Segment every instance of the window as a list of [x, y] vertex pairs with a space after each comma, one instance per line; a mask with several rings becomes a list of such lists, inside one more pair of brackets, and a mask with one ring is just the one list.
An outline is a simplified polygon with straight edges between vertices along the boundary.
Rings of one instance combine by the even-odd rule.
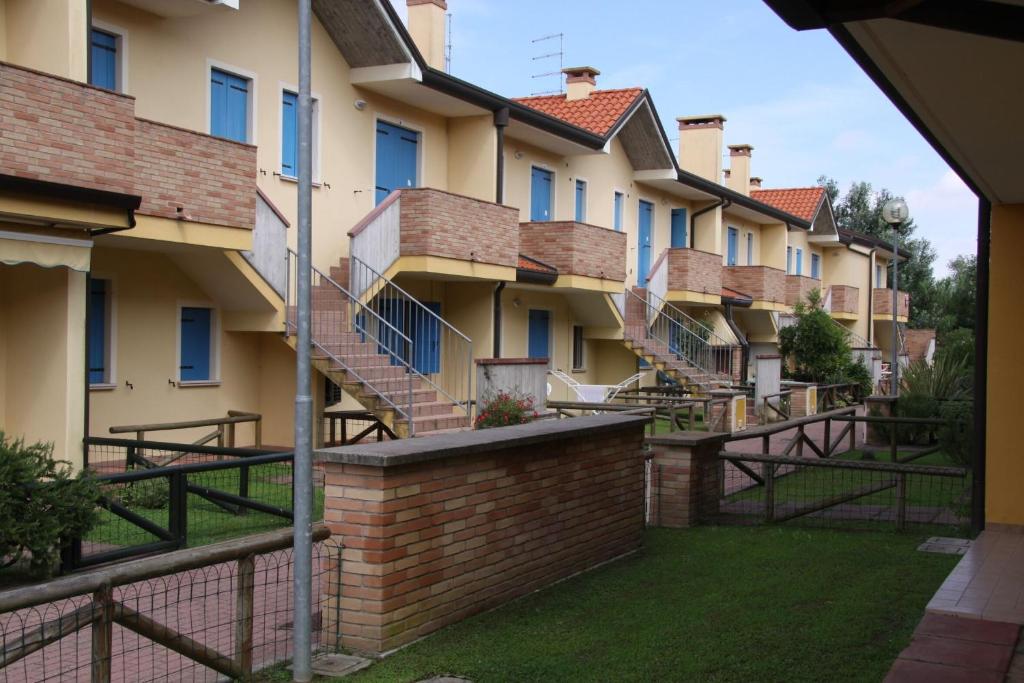
[[802, 256], [803, 254], [802, 249], [798, 248], [796, 250], [796, 275], [802, 275]]
[[729, 226], [727, 233], [727, 266], [733, 266], [737, 265], [738, 249], [738, 229]]
[[418, 186], [418, 166], [419, 132], [378, 120], [376, 134], [376, 204], [381, 203], [392, 191]]
[[180, 382], [207, 382], [216, 381], [215, 354], [216, 345], [214, 336], [215, 326], [215, 313], [213, 309], [205, 307], [180, 307], [180, 355], [179, 378]]
[[119, 38], [111, 33], [93, 28], [90, 37], [90, 62], [89, 84], [111, 90], [118, 90]]
[[820, 271], [820, 256], [817, 254], [811, 254], [811, 277], [815, 279], [820, 279], [821, 276]]
[[623, 231], [623, 217], [624, 193], [617, 191], [614, 192], [613, 213], [613, 226], [616, 231]]
[[787, 246], [786, 255], [786, 270], [787, 274], [792, 273], [792, 247]]
[[746, 248], [746, 262], [748, 266], [753, 265], [753, 235], [752, 231], [747, 233]]
[[90, 385], [110, 385], [113, 381], [111, 346], [113, 317], [112, 313], [111, 284], [109, 280], [90, 278], [87, 314], [88, 346], [88, 373]]
[[211, 135], [242, 142], [249, 142], [250, 102], [251, 80], [217, 69], [211, 69], [211, 103], [210, 108], [211, 116], [210, 131]]
[[552, 217], [552, 194], [553, 172], [537, 167], [531, 167], [531, 198], [530, 221], [549, 221]]
[[575, 222], [586, 222], [586, 207], [587, 185], [586, 181], [577, 179], [575, 182]]
[[[284, 178], [298, 178], [298, 160], [297, 156], [298, 146], [298, 96], [295, 92], [284, 90], [282, 94], [281, 173]], [[317, 171], [318, 161], [317, 155], [318, 145], [318, 133], [319, 103], [317, 99], [312, 99], [312, 118], [313, 122], [311, 139], [313, 174], [314, 180], [320, 176]]]
[[584, 346], [583, 327], [574, 324], [573, 329], [572, 364], [572, 370], [581, 370], [585, 368], [584, 351]]
[[528, 314], [528, 358], [550, 358], [550, 312], [542, 309], [529, 309]]
[[883, 267], [879, 264], [875, 264], [875, 288], [883, 288]]

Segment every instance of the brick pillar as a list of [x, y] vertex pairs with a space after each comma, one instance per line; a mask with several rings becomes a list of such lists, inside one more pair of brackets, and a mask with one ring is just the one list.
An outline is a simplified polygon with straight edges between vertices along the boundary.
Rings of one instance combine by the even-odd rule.
[[734, 347], [732, 351], [732, 365], [731, 363], [732, 372], [731, 377], [733, 382], [737, 384], [741, 383], [742, 379], [743, 363], [743, 347]]
[[646, 439], [653, 449], [650, 495], [650, 525], [671, 528], [684, 528], [693, 526], [717, 514], [722, 484], [720, 461], [715, 456], [722, 448], [726, 434], [705, 432], [687, 431]]
[[[870, 396], [865, 398], [865, 404], [866, 414], [890, 417], [894, 415], [896, 398], [888, 396]], [[865, 445], [876, 446], [890, 446], [890, 433], [889, 425], [866, 423]]]

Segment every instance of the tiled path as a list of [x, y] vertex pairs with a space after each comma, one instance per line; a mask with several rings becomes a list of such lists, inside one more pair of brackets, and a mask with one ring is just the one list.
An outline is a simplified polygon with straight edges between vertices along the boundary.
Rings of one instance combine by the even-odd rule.
[[1016, 624], [935, 614], [927, 614], [915, 630], [911, 644], [901, 653], [885, 679], [886, 683], [944, 683], [948, 682], [981, 683], [1024, 680], [1016, 676], [1024, 661], [1013, 661], [1020, 634], [1020, 626]]
[[1014, 623], [1024, 625], [1024, 533], [1000, 532], [985, 530], [974, 542], [929, 603], [927, 607], [927, 612]]

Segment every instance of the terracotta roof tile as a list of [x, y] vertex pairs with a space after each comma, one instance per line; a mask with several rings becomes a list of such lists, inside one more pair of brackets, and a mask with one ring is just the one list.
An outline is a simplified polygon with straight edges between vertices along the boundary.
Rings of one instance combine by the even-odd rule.
[[518, 98], [513, 98], [514, 101], [551, 116], [601, 136], [606, 136], [615, 124], [643, 92], [643, 88], [627, 88], [629, 89], [595, 90], [588, 98], [569, 101], [564, 94]]
[[557, 269], [554, 267], [532, 258], [523, 254], [519, 254], [518, 259], [517, 268], [519, 269], [543, 273], [554, 274], [558, 273]]
[[825, 192], [824, 187], [807, 187], [805, 188], [788, 188], [755, 190], [750, 193], [751, 198], [774, 207], [799, 218], [812, 222]]
[[722, 287], [721, 290], [721, 295], [723, 298], [740, 299], [751, 299], [753, 298], [749, 295], [730, 288]]

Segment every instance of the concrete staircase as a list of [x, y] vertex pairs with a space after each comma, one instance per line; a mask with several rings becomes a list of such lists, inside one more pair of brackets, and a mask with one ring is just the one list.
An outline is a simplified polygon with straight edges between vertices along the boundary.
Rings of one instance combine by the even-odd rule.
[[647, 322], [648, 302], [646, 288], [633, 287], [631, 291], [634, 296], [626, 295], [625, 314], [625, 323], [623, 339], [625, 346], [654, 367], [697, 394], [707, 394], [722, 383], [722, 378], [707, 373], [670, 350], [667, 342], [654, 338], [651, 334]]
[[[340, 265], [330, 269], [330, 280], [314, 273], [314, 283], [311, 290], [311, 336], [313, 341], [312, 358], [313, 366], [326, 377], [339, 386], [403, 438], [410, 436], [422, 436], [436, 432], [470, 428], [470, 418], [452, 402], [438, 395], [437, 391], [417, 373], [411, 373], [375, 341], [354, 330], [350, 320], [354, 303], [347, 291], [336, 285], [348, 282], [348, 266], [346, 258]], [[288, 308], [289, 321], [295, 321], [294, 307]], [[293, 333], [287, 338], [290, 344], [295, 346], [296, 338]], [[412, 426], [407, 417], [404, 413], [411, 413]]]

